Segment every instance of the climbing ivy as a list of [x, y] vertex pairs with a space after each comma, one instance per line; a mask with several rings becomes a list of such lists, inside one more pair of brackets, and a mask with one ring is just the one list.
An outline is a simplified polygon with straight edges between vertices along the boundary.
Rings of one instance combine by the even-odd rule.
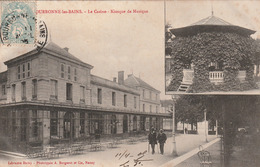
[[[256, 54], [255, 55], [257, 46], [255, 40], [248, 36], [238, 35], [240, 34], [229, 32], [204, 32], [189, 36], [179, 36], [174, 38], [171, 43], [171, 58], [173, 59], [173, 63], [171, 69], [172, 76], [172, 80], [170, 84], [167, 88], [167, 91], [176, 91], [180, 85], [182, 81], [183, 75], [183, 69], [185, 65], [193, 63], [194, 65], [194, 77], [193, 82], [189, 90], [191, 92], [196, 93], [208, 91], [240, 91], [252, 89], [257, 88], [253, 75], [254, 73], [254, 63], [257, 59]], [[216, 85], [210, 82], [209, 77], [209, 64], [212, 62], [223, 62], [224, 82], [219, 85]], [[241, 83], [237, 76], [241, 69], [246, 71], [245, 81]]]

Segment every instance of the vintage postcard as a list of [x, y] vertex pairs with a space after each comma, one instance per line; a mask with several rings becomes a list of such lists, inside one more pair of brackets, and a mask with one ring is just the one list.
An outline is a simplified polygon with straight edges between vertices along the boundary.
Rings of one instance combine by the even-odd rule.
[[14, 167], [78, 166], [87, 167], [142, 167], [175, 166], [179, 167], [190, 166], [257, 166], [259, 162], [260, 134], [259, 112], [260, 105], [259, 90], [259, 64], [260, 44], [258, 39], [260, 6], [258, 1], [135, 1], [22, 1], [11, 0], [0, 2], [0, 165]]

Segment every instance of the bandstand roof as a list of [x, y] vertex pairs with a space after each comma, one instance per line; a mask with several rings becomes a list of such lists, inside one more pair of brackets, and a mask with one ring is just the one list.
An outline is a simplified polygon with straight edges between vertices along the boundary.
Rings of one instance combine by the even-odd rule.
[[213, 15], [212, 15], [208, 17], [198, 21], [188, 26], [179, 28], [175, 28], [170, 30], [175, 36], [182, 36], [193, 35], [202, 32], [223, 31], [221, 32], [235, 32], [241, 35], [243, 35], [250, 36], [250, 35], [255, 33], [257, 31], [252, 30], [242, 27], [234, 25], [224, 20]]

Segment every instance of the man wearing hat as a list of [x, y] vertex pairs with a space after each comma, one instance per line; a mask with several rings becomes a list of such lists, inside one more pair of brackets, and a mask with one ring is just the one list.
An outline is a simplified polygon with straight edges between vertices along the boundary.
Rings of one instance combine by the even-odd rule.
[[160, 151], [162, 155], [164, 152], [164, 144], [167, 139], [167, 137], [165, 133], [164, 133], [162, 129], [161, 128], [157, 137], [157, 139], [160, 145]]
[[148, 136], [149, 143], [151, 146], [152, 150], [152, 154], [156, 153], [155, 152], [155, 144], [157, 144], [157, 140], [156, 136], [157, 138], [156, 133], [154, 128], [152, 128]]

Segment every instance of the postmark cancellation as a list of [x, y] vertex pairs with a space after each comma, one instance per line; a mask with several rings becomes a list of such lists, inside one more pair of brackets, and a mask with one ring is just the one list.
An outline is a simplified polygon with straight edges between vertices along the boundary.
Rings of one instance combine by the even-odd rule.
[[36, 12], [36, 8], [37, 6], [35, 1], [26, 2], [20, 1], [5, 1], [1, 3], [1, 44], [5, 45], [22, 44], [33, 44], [35, 43], [37, 19]]

